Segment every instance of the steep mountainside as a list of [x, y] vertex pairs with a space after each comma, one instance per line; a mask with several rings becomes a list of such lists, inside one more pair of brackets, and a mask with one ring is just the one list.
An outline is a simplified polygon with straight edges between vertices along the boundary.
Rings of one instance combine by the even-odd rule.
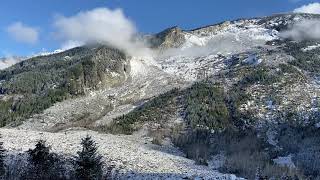
[[17, 124], [22, 120], [33, 114], [38, 113], [49, 107], [55, 103], [79, 95], [83, 95], [90, 90], [116, 86], [126, 81], [130, 72], [130, 67], [125, 54], [115, 49], [103, 46], [95, 47], [80, 47], [60, 53], [52, 55], [35, 57], [21, 62], [0, 72], [0, 105], [1, 113], [0, 118], [1, 126], [7, 125], [11, 123]]
[[[116, 49], [100, 45], [80, 47], [56, 54], [31, 58], [4, 70], [0, 71], [0, 126], [16, 126], [14, 131], [48, 131], [52, 133], [81, 128], [89, 129], [103, 133], [125, 134], [134, 140], [151, 137], [151, 142], [166, 148], [174, 145], [179, 147], [187, 157], [193, 159], [199, 164], [210, 165], [210, 159], [218, 155], [224, 157], [219, 170], [228, 173], [232, 173], [245, 178], [253, 179], [258, 169], [263, 175], [277, 179], [283, 176], [315, 179], [320, 177], [319, 131], [320, 119], [320, 41], [307, 39], [301, 41], [285, 38], [281, 35], [283, 31], [291, 30], [296, 23], [307, 20], [320, 20], [320, 15], [302, 14], [281, 14], [268, 17], [236, 20], [187, 31], [174, 27], [154, 35], [149, 35], [144, 37], [149, 44], [155, 55], [151, 57], [132, 57]], [[119, 142], [121, 138], [114, 140]]]

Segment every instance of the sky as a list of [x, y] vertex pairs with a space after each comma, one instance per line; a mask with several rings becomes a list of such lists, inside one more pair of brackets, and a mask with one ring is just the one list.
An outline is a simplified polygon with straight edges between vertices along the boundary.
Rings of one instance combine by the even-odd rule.
[[[304, 11], [305, 9], [320, 13], [320, 6], [319, 1], [309, 0], [2, 0], [0, 7], [0, 57], [17, 55], [20, 56], [28, 56], [45, 51], [52, 51], [56, 49], [67, 49], [73, 46], [80, 45], [84, 42], [95, 41], [102, 36], [103, 41], [109, 41], [118, 43], [117, 46], [123, 46], [124, 44], [131, 47], [135, 45], [125, 43], [134, 33], [155, 33], [163, 30], [169, 27], [178, 26], [184, 29], [191, 29], [224, 21], [242, 18], [263, 16], [285, 12], [291, 12], [296, 9]], [[314, 6], [303, 7], [310, 4]], [[104, 18], [104, 20], [96, 20], [100, 18]], [[114, 38], [120, 38], [120, 40]]]

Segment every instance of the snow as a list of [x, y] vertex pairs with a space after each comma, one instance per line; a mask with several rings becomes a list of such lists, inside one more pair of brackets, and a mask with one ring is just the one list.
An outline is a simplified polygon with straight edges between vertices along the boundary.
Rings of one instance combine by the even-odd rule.
[[208, 167], [195, 165], [194, 161], [177, 155], [168, 153], [170, 148], [159, 150], [158, 146], [154, 145], [147, 139], [141, 137], [103, 134], [91, 131], [79, 130], [73, 130], [57, 133], [39, 132], [37, 131], [9, 129], [0, 129], [0, 134], [2, 135], [4, 142], [4, 148], [13, 152], [24, 152], [31, 148], [34, 148], [35, 143], [40, 139], [46, 140], [47, 144], [51, 146], [53, 152], [54, 152], [68, 156], [74, 155], [80, 148], [80, 140], [87, 135], [91, 135], [98, 145], [99, 147], [99, 152], [109, 164], [112, 164], [121, 171], [123, 179], [162, 179], [166, 177], [165, 179], [181, 179], [185, 177], [196, 179], [196, 178], [205, 179], [240, 179], [233, 175], [223, 174], [211, 169]]
[[218, 55], [214, 55], [204, 56], [194, 57], [179, 55], [181, 56], [173, 56], [157, 60], [161, 64], [162, 70], [171, 75], [176, 76], [186, 81], [194, 81], [198, 79], [202, 79], [206, 77], [207, 76], [212, 75], [220, 71], [225, 68], [224, 57], [222, 57]]
[[221, 153], [221, 154], [216, 155], [211, 157], [211, 158], [208, 162], [208, 166], [213, 169], [217, 169], [221, 168], [224, 164], [226, 159], [225, 155]]
[[182, 48], [183, 49], [189, 48], [193, 46], [205, 46], [207, 42], [210, 38], [210, 37], [201, 38], [197, 36], [190, 33], [186, 33], [185, 36], [186, 42]]
[[131, 72], [131, 76], [133, 77], [138, 76], [142, 74], [148, 73], [148, 65], [141, 59], [140, 59], [133, 57], [130, 61]]
[[[260, 46], [264, 46], [266, 42], [279, 38], [277, 30], [270, 30], [265, 28], [261, 25], [256, 24], [257, 20], [250, 21], [241, 21], [233, 23], [226, 23], [217, 28], [213, 26], [191, 31], [183, 32], [185, 37], [186, 41], [180, 48], [167, 50], [155, 58], [155, 62], [167, 73], [178, 77], [186, 81], [194, 81], [216, 73], [224, 69], [225, 67], [225, 60], [233, 54], [252, 50]], [[260, 64], [263, 60], [251, 55], [246, 61], [254, 65]]]
[[37, 54], [36, 54], [32, 57], [41, 56], [47, 56], [60, 53], [64, 51], [65, 50], [60, 49], [56, 49], [58, 50], [55, 50], [51, 52], [41, 52]]
[[318, 122], [317, 124], [316, 122], [316, 126], [315, 124], [316, 128], [320, 128], [320, 122]]
[[120, 75], [121, 74], [114, 72], [112, 72], [110, 73], [112, 77], [119, 77]]
[[292, 160], [292, 155], [290, 155], [283, 157], [279, 157], [273, 160], [275, 163], [281, 166], [289, 167], [290, 168], [294, 168], [296, 167]]
[[243, 63], [251, 65], [257, 65], [261, 63], [262, 61], [262, 59], [259, 59], [255, 54], [251, 54], [249, 57], [243, 60]]
[[269, 128], [266, 134], [267, 136], [267, 142], [272, 145], [275, 146], [277, 146], [278, 142], [278, 140], [276, 138], [277, 132], [270, 129]]
[[150, 56], [145, 56], [143, 57], [131, 57], [130, 61], [131, 75], [133, 77], [142, 76], [140, 75], [145, 75], [151, 72], [153, 68], [159, 67], [159, 63], [158, 65], [156, 61], [155, 63], [154, 57]]
[[279, 32], [275, 30], [266, 29], [261, 25], [256, 25], [254, 21], [250, 23], [249, 23], [245, 21], [240, 21], [238, 22], [229, 24], [226, 26], [220, 29], [218, 29], [214, 32], [205, 32], [198, 34], [193, 33], [195, 32], [189, 32], [185, 34], [186, 42], [182, 49], [191, 47], [192, 46], [203, 46], [208, 45], [209, 41], [219, 36], [225, 36], [223, 37], [230, 36], [230, 35], [234, 36], [236, 41], [241, 41], [245, 39], [249, 40], [250, 41], [262, 41], [264, 42], [273, 40], [278, 39]]
[[267, 108], [270, 110], [275, 110], [276, 108], [276, 106], [275, 106], [273, 101], [271, 100], [269, 100], [265, 103], [267, 104]]
[[300, 49], [305, 52], [317, 49], [318, 48], [320, 48], [320, 44], [315, 44], [317, 45], [312, 45], [305, 48]]

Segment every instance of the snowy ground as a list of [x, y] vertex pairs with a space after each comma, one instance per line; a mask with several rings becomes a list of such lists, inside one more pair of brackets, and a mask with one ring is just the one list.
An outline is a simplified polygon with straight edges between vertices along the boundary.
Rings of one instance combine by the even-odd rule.
[[194, 179], [198, 178], [211, 179], [226, 179], [224, 180], [238, 179], [233, 175], [222, 174], [208, 167], [195, 165], [193, 161], [178, 155], [181, 153], [176, 149], [172, 147], [160, 147], [152, 144], [148, 138], [143, 138], [134, 136], [119, 136], [107, 134], [101, 134], [91, 131], [76, 130], [54, 133], [24, 130], [8, 129], [0, 129], [0, 133], [4, 142], [4, 147], [9, 150], [15, 152], [22, 152], [34, 147], [37, 140], [42, 139], [46, 140], [48, 144], [52, 147], [52, 151], [60, 154], [73, 155], [79, 150], [80, 139], [88, 135], [92, 136], [94, 140], [98, 143], [100, 152], [104, 157], [122, 171], [119, 172], [128, 178], [135, 179], [180, 179], [188, 177]]

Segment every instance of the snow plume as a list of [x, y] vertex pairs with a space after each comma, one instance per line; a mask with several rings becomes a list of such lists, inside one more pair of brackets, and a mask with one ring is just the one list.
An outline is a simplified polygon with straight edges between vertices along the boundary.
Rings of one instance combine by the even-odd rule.
[[73, 16], [69, 17], [60, 16], [56, 17], [54, 24], [57, 30], [56, 32], [57, 36], [66, 42], [75, 42], [77, 44], [100, 43], [113, 46], [117, 48], [122, 49], [130, 55], [135, 56], [146, 56], [150, 55], [151, 51], [143, 42], [138, 40], [137, 35], [137, 30], [134, 24], [126, 17], [121, 9], [117, 9], [113, 10], [106, 8], [97, 8], [92, 10], [84, 12], [81, 12]]
[[3, 58], [0, 59], [0, 70], [7, 68], [23, 60], [23, 59], [10, 56], [9, 57]]
[[320, 21], [318, 20], [305, 20], [295, 24], [288, 30], [281, 32], [280, 35], [283, 38], [287, 38], [292, 39], [297, 41], [308, 40], [319, 40], [320, 38]]
[[65, 42], [64, 42], [61, 47], [62, 52], [63, 51], [71, 49], [77, 47], [84, 45], [84, 43], [79, 41], [74, 41], [70, 40]]
[[320, 14], [320, 3], [310, 3], [312, 4], [305, 5], [294, 10], [295, 13], [305, 13], [316, 14]]

